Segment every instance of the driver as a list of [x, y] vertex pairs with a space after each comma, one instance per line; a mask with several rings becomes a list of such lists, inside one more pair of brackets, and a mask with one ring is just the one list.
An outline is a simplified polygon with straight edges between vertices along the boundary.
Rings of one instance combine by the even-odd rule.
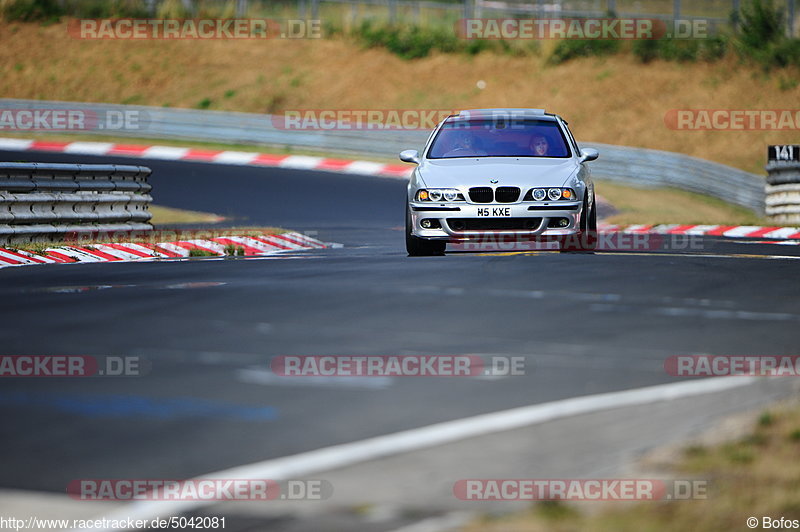
[[530, 148], [532, 153], [536, 156], [548, 156], [549, 145], [547, 140], [544, 136], [536, 135], [531, 138], [530, 144]]
[[456, 139], [454, 143], [453, 148], [446, 153], [444, 157], [475, 156], [485, 155], [485, 153], [475, 147], [475, 137], [469, 132], [462, 132]]

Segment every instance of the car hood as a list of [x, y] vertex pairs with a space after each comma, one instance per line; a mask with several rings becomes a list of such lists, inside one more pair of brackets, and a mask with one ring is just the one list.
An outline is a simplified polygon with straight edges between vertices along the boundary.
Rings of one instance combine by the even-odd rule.
[[564, 186], [571, 177], [579, 168], [579, 164], [573, 159], [546, 159], [503, 157], [493, 157], [489, 158], [470, 158], [426, 160], [417, 168], [425, 187], [452, 188], [482, 186], [516, 186], [522, 188], [535, 186], [550, 187]]

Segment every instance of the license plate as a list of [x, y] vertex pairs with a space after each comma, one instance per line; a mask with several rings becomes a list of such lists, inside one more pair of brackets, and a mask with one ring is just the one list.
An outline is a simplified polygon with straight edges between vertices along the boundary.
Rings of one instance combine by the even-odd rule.
[[477, 216], [482, 217], [511, 217], [511, 207], [487, 207], [483, 208], [477, 208]]

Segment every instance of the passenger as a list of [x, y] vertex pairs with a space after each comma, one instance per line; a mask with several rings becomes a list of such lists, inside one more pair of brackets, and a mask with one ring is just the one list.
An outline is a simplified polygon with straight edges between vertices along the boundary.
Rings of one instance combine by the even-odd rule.
[[531, 152], [536, 156], [548, 156], [549, 146], [547, 139], [543, 136], [539, 135], [534, 135], [531, 140], [530, 145]]

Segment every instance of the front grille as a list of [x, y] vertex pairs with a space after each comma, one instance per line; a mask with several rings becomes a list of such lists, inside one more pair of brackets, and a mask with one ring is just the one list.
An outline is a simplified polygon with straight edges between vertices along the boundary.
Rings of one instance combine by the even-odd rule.
[[447, 222], [450, 228], [454, 231], [477, 231], [500, 230], [534, 230], [538, 228], [541, 223], [541, 218], [448, 218]]
[[520, 188], [516, 187], [498, 187], [495, 192], [495, 197], [497, 202], [502, 203], [511, 203], [516, 202], [519, 197], [520, 193]]
[[470, 200], [475, 203], [492, 203], [494, 195], [491, 187], [472, 187], [469, 191]]

